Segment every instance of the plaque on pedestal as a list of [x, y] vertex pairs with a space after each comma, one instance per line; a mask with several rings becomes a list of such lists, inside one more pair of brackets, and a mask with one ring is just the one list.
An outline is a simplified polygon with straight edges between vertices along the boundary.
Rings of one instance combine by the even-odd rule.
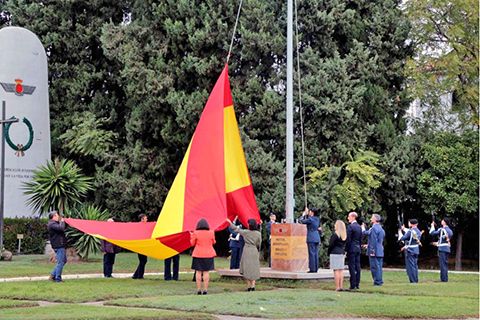
[[277, 270], [299, 272], [308, 271], [308, 251], [306, 241], [307, 230], [306, 225], [298, 224], [272, 224], [271, 229], [271, 270]]

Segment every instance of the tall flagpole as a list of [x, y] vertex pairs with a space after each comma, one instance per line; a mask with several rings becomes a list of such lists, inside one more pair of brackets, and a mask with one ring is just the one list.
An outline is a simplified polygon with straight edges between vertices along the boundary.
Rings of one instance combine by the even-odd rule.
[[286, 89], [287, 93], [286, 106], [286, 209], [286, 223], [293, 223], [294, 195], [293, 163], [293, 0], [287, 0], [287, 76]]
[[4, 184], [5, 176], [5, 133], [4, 126], [7, 124], [17, 122], [20, 120], [16, 118], [6, 119], [6, 102], [2, 100], [2, 112], [0, 122], [0, 129], [2, 130], [1, 139], [1, 158], [0, 163], [1, 161], [0, 178], [0, 257], [3, 250], [3, 236], [4, 214], [4, 194], [5, 182]]

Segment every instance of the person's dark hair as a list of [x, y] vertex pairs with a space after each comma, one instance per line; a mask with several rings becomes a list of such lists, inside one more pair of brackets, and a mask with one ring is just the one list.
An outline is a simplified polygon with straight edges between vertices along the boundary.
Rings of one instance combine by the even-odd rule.
[[418, 224], [418, 220], [416, 219], [411, 219], [409, 220], [410, 224], [415, 225], [416, 225]]
[[251, 230], [258, 230], [258, 225], [255, 219], [249, 219], [248, 222], [248, 229]]
[[318, 208], [314, 207], [310, 209], [314, 214], [314, 216], [317, 216], [318, 218], [320, 211]]
[[202, 218], [197, 222], [196, 229], [197, 230], [210, 230], [209, 225], [206, 219]]
[[144, 217], [145, 217], [148, 215], [141, 213], [143, 214], [139, 214], [138, 218], [140, 222]]
[[48, 215], [48, 216], [50, 220], [53, 219], [54, 215], [58, 213], [58, 211], [54, 210], [52, 211], [50, 211]]
[[447, 225], [450, 225], [450, 219], [448, 217], [444, 217], [443, 220]]

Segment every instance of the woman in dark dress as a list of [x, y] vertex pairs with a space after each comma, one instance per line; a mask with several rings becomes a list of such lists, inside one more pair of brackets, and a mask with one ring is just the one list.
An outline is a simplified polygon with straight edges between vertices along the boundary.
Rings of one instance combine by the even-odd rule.
[[345, 251], [346, 237], [347, 239], [346, 228], [345, 224], [342, 220], [337, 220], [335, 224], [335, 231], [332, 235], [329, 242], [328, 252], [330, 259], [330, 267], [334, 272], [335, 286], [336, 284], [336, 291], [343, 291], [343, 281], [344, 277], [343, 273], [344, 271]]

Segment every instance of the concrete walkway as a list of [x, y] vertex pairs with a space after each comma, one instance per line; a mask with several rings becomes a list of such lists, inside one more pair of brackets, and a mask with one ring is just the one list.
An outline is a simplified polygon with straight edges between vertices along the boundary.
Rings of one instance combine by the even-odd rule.
[[[5, 282], [11, 282], [34, 281], [45, 281], [49, 280], [49, 275], [45, 276], [40, 276], [22, 277], [0, 278], [0, 283]], [[82, 279], [104, 278], [103, 273], [95, 273], [91, 274], [66, 274], [62, 275], [63, 280]], [[132, 273], [113, 273], [113, 278], [132, 278]], [[163, 276], [163, 272], [161, 273], [145, 273], [145, 276]], [[178, 272], [181, 274], [193, 274], [193, 272]]]

